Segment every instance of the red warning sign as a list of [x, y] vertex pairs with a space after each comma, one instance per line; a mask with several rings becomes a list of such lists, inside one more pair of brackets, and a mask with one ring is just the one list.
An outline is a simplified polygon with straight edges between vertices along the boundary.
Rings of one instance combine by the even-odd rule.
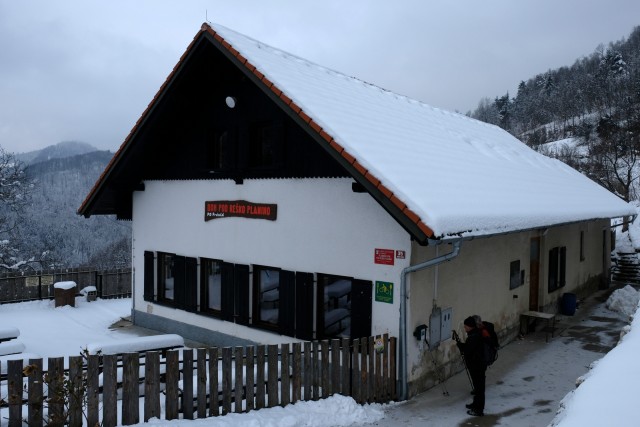
[[376, 248], [374, 252], [374, 264], [394, 265], [394, 259], [395, 251], [392, 249], [384, 249]]

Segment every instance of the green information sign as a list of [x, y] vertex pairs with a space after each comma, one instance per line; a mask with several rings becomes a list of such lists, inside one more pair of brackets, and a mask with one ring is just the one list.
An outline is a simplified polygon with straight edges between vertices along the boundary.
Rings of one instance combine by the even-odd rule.
[[394, 287], [393, 283], [389, 282], [375, 281], [375, 301], [388, 303], [393, 304], [393, 287]]

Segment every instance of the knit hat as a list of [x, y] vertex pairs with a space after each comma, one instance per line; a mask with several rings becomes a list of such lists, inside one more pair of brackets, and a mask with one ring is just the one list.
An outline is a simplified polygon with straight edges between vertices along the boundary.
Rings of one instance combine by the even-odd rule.
[[477, 326], [475, 320], [473, 316], [468, 316], [464, 321], [464, 325], [474, 328]]

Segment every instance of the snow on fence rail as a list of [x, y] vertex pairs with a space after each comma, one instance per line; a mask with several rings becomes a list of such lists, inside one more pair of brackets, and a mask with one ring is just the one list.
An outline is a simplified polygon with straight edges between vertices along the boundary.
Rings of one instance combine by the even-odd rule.
[[396, 338], [386, 335], [352, 340], [339, 340], [260, 346], [195, 349], [169, 350], [163, 360], [159, 351], [149, 351], [141, 358], [137, 352], [118, 355], [91, 355], [68, 357], [69, 370], [64, 370], [65, 358], [47, 358], [48, 371], [43, 371], [43, 359], [31, 359], [26, 366], [22, 360], [8, 361], [7, 377], [1, 382], [0, 419], [9, 419], [9, 426], [27, 424], [32, 427], [69, 425], [73, 427], [100, 425], [107, 427], [136, 424], [151, 419], [203, 418], [289, 404], [299, 401], [317, 400], [337, 393], [353, 397], [358, 403], [387, 402], [396, 399]]
[[74, 268], [70, 269], [44, 270], [28, 274], [14, 273], [0, 273], [0, 303], [17, 302], [33, 300], [54, 299], [53, 284], [60, 282], [72, 281], [78, 284], [78, 290], [88, 286], [95, 286], [97, 291], [97, 297], [106, 298], [131, 297], [131, 269], [102, 270]]

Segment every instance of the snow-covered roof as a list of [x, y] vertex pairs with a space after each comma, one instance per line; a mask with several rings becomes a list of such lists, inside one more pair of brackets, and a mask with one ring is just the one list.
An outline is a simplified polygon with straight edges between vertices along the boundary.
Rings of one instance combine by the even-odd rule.
[[326, 68], [267, 45], [217, 24], [203, 24], [203, 30], [214, 36], [223, 46], [328, 142], [355, 166], [361, 173], [428, 233], [438, 238], [458, 235], [471, 236], [495, 234], [599, 218], [611, 218], [634, 214], [633, 207], [564, 163], [539, 154], [502, 129], [461, 115], [438, 109]]

